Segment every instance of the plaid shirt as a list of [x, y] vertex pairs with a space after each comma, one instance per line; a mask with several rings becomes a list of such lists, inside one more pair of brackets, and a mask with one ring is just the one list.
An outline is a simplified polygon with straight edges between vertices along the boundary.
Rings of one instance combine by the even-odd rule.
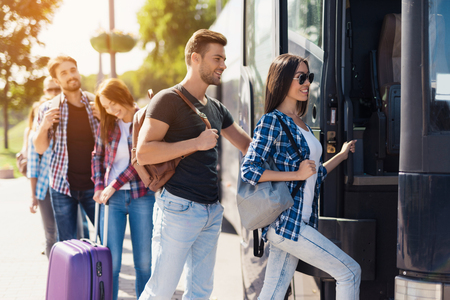
[[[120, 127], [116, 122], [113, 130], [108, 132], [108, 143], [105, 145], [100, 137], [100, 126], [98, 129], [95, 148], [92, 154], [92, 179], [95, 184], [95, 191], [104, 189], [109, 177], [110, 172], [114, 162], [118, 147], [121, 135]], [[134, 199], [144, 196], [148, 191], [135, 170], [130, 161], [129, 166], [115, 179], [110, 183], [115, 190], [119, 190], [125, 183], [129, 182], [130, 184], [131, 197]], [[131, 158], [132, 140], [132, 134], [128, 138], [128, 147]], [[129, 130], [132, 131], [132, 125]]]
[[29, 136], [28, 145], [27, 168], [27, 178], [37, 178], [36, 188], [35, 193], [36, 198], [40, 200], [44, 200], [46, 196], [49, 187], [50, 163], [52, 152], [51, 144], [41, 157], [35, 150], [34, 143], [33, 145], [32, 139], [35, 132], [30, 132]]
[[[60, 193], [70, 196], [70, 186], [68, 180], [68, 162], [67, 137], [67, 128], [69, 111], [67, 99], [62, 92], [60, 97], [63, 97], [60, 107], [61, 116], [60, 121], [55, 134], [54, 148], [52, 154], [50, 166], [50, 186], [55, 190]], [[98, 126], [98, 120], [93, 115], [87, 96], [82, 92], [81, 102], [83, 103], [87, 111], [90, 125], [94, 139]], [[50, 109], [51, 104], [51, 100], [41, 104], [38, 119], [38, 126], [40, 125], [43, 119], [45, 112]], [[53, 128], [49, 128], [48, 135], [49, 139], [53, 139]]]
[[[278, 169], [282, 171], [297, 171], [301, 162], [306, 159], [309, 159], [310, 151], [306, 140], [298, 127], [291, 118], [276, 110], [275, 110], [262, 116], [254, 131], [254, 136], [247, 153], [244, 158], [243, 163], [241, 168], [243, 180], [253, 185], [256, 185], [264, 171], [263, 164], [269, 156], [273, 158]], [[302, 215], [304, 192], [304, 183], [294, 197], [294, 205], [290, 208], [284, 211], [270, 226], [275, 226], [276, 233], [290, 240], [297, 241], [302, 220]], [[327, 173], [326, 169], [320, 163], [316, 184], [312, 206], [312, 214], [309, 220], [309, 225], [317, 229], [318, 223], [318, 199], [320, 190], [320, 186]], [[300, 152], [300, 157], [291, 144], [287, 135], [284, 131], [276, 115], [279, 115], [288, 126], [296, 142]], [[296, 181], [285, 182], [288, 186], [291, 193], [295, 187]], [[263, 236], [264, 240], [269, 227], [269, 225], [263, 229]]]

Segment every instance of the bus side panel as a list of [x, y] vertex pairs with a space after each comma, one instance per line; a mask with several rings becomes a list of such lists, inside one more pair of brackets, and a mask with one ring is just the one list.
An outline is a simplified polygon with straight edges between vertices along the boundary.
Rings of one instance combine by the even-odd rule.
[[400, 173], [399, 178], [401, 187], [399, 191], [398, 214], [398, 235], [397, 266], [402, 270], [425, 273], [432, 273], [433, 276], [440, 275], [446, 275], [448, 280], [450, 272], [450, 262], [449, 258], [450, 240], [449, 230], [450, 226], [450, 204], [449, 200], [450, 188], [450, 174], [438, 174]]

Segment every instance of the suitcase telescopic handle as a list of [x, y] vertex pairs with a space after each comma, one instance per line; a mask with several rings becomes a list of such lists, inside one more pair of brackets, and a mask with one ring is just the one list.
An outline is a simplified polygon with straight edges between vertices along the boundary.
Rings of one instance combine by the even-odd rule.
[[[108, 229], [109, 213], [109, 201], [106, 201], [108, 202], [104, 205], [105, 209], [104, 219], [103, 234], [102, 246], [107, 246]], [[99, 226], [98, 226], [100, 214], [100, 204], [96, 202], [95, 205], [95, 217], [94, 221], [95, 243], [97, 243], [97, 241], [99, 234]]]
[[89, 244], [93, 247], [96, 247], [97, 246], [96, 242], [90, 241], [92, 240], [85, 238], [83, 238], [80, 240]]

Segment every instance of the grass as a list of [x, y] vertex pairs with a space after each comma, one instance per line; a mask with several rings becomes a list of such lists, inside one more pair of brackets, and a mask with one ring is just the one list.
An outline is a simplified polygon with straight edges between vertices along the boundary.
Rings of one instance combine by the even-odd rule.
[[27, 125], [27, 120], [24, 120], [8, 130], [8, 143], [9, 149], [4, 149], [4, 131], [3, 127], [0, 127], [0, 169], [5, 168], [13, 167], [14, 171], [14, 177], [19, 177], [23, 176], [18, 170], [16, 166], [16, 162], [15, 155], [21, 150], [23, 141], [23, 134], [25, 129]]

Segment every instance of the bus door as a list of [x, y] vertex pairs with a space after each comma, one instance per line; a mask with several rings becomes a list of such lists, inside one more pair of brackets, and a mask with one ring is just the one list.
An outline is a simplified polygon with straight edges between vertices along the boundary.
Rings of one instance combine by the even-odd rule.
[[[324, 188], [324, 193], [336, 193], [337, 197], [335, 207], [325, 207], [324, 215], [335, 212], [338, 217], [353, 220], [374, 220], [375, 228], [364, 237], [371, 237], [360, 242], [352, 256], [359, 262], [363, 270], [360, 295], [360, 299], [392, 299], [394, 295], [394, 278], [398, 272], [395, 263], [397, 212], [400, 130], [402, 96], [400, 91], [402, 86], [400, 61], [402, 57], [402, 16], [401, 1], [383, 0], [378, 1], [362, 0], [339, 1], [336, 10], [336, 33], [335, 37], [336, 69], [336, 93], [338, 100], [338, 116], [344, 121], [338, 123], [338, 141], [357, 139], [357, 150], [337, 173], [337, 190]], [[357, 238], [352, 232], [346, 232], [350, 240]], [[329, 196], [322, 200], [326, 203]]]
[[[264, 84], [270, 64], [277, 55], [289, 52], [309, 59], [310, 69], [317, 79], [311, 86], [308, 112], [305, 119], [323, 146], [323, 157], [325, 161], [336, 155], [344, 141], [354, 138], [358, 139], [357, 153], [347, 163], [329, 174], [323, 185], [320, 201], [319, 231], [356, 259], [363, 269], [363, 279], [361, 299], [378, 299], [379, 295], [392, 296], [395, 274], [395, 248], [397, 177], [398, 164], [392, 163], [394, 172], [371, 173], [364, 165], [364, 159], [371, 165], [385, 161], [384, 157], [379, 158], [363, 149], [365, 143], [370, 145], [379, 142], [377, 137], [365, 134], [366, 129], [379, 132], [381, 128], [369, 124], [373, 114], [379, 115], [372, 94], [369, 52], [377, 47], [384, 15], [392, 12], [399, 13], [400, 1], [382, 0], [377, 2], [366, 0], [286, 0], [282, 1], [250, 0], [244, 2], [243, 64], [241, 68], [240, 89], [240, 121], [244, 128], [253, 128], [264, 112]], [[294, 280], [293, 296], [297, 299], [334, 299], [335, 284], [330, 276], [300, 261]], [[265, 259], [254, 258], [251, 246], [253, 241], [249, 233], [241, 229], [243, 240], [243, 274], [246, 297], [251, 298], [259, 293], [264, 275]], [[364, 27], [360, 30], [352, 29], [352, 22]], [[368, 11], [375, 11], [370, 19], [366, 17]], [[378, 146], [384, 150], [385, 145], [381, 141]], [[385, 163], [387, 171], [392, 164]], [[359, 73], [358, 81], [352, 80]]]
[[[323, 147], [323, 160], [327, 161], [337, 153], [345, 141], [357, 139], [356, 153], [327, 176], [321, 192], [319, 231], [331, 239], [362, 266], [361, 299], [389, 299], [394, 297], [394, 279], [397, 273], [395, 263], [399, 154], [401, 86], [397, 72], [394, 79], [392, 74], [398, 70], [401, 49], [395, 42], [401, 39], [401, 1], [383, 0], [378, 1], [362, 0], [345, 0], [323, 1], [322, 42], [320, 47], [323, 51], [320, 95], [317, 101], [312, 97], [306, 122], [318, 129]], [[298, 270], [320, 279], [320, 299], [334, 299], [334, 283], [329, 275], [299, 264]], [[317, 6], [317, 1], [303, 1]], [[387, 48], [391, 54], [385, 54]]]

